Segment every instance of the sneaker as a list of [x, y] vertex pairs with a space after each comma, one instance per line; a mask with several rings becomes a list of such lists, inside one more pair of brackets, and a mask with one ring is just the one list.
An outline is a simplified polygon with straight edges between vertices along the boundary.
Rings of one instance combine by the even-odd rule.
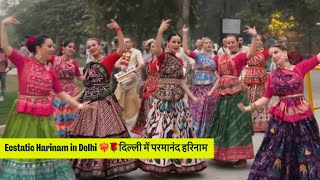
[[4, 101], [4, 97], [2, 96], [0, 96], [0, 102]]

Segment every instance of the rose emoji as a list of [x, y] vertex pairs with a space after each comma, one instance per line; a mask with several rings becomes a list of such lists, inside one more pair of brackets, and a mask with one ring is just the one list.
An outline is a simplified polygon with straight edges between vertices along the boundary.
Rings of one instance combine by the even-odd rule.
[[111, 148], [111, 149], [114, 153], [117, 149], [117, 143], [116, 142], [112, 142], [111, 144], [110, 142]]

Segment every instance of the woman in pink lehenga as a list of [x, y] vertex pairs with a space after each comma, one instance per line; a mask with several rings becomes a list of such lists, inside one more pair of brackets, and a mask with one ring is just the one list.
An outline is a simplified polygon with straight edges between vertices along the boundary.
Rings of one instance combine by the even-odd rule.
[[[57, 75], [61, 84], [66, 92], [71, 96], [74, 97], [79, 94], [79, 90], [77, 85], [74, 79], [76, 78], [82, 81], [83, 79], [80, 72], [77, 61], [71, 57], [75, 54], [75, 43], [72, 41], [65, 41], [62, 46], [62, 56], [53, 56], [50, 62], [52, 64], [53, 68]], [[74, 121], [78, 112], [76, 109], [69, 105], [63, 100], [57, 96], [55, 96], [52, 102], [55, 108], [54, 115], [58, 135], [62, 137], [67, 137], [70, 131]]]

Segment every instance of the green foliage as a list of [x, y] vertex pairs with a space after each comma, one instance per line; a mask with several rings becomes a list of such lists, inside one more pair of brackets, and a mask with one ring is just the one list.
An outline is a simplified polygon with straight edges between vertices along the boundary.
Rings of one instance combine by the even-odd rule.
[[[16, 28], [20, 38], [26, 35], [37, 34], [47, 34], [57, 41], [61, 40], [72, 39], [83, 43], [87, 37], [97, 37], [106, 40], [110, 40], [116, 33], [107, 29], [106, 24], [110, 22], [110, 19], [116, 19], [121, 26], [126, 36], [135, 37], [139, 42], [143, 39], [154, 37], [157, 29], [160, 24], [162, 19], [170, 18], [172, 21], [170, 31], [177, 31], [182, 28], [177, 26], [177, 22], [181, 16], [182, 12], [181, 7], [183, 0], [161, 0], [140, 0], [138, 1], [126, 0], [54, 0], [56, 1], [42, 0], [34, 1], [30, 0], [23, 0], [17, 5], [9, 8], [7, 15], [15, 12], [18, 19], [23, 23]], [[195, 25], [199, 25], [197, 17], [196, 18], [198, 1], [190, 0], [190, 24]]]
[[269, 1], [261, 0], [247, 0], [247, 7], [243, 9], [238, 13], [237, 12], [237, 17], [241, 18], [245, 23], [249, 23], [254, 24], [258, 26], [257, 28], [263, 32], [268, 32], [268, 25], [271, 21], [271, 15], [276, 12], [281, 12], [284, 18], [288, 18], [293, 15], [299, 26], [293, 30], [300, 32], [309, 32], [309, 30], [315, 28], [314, 23], [318, 20], [313, 17], [319, 17], [320, 13], [319, 11], [320, 5], [320, 1], [316, 0], [268, 0]]

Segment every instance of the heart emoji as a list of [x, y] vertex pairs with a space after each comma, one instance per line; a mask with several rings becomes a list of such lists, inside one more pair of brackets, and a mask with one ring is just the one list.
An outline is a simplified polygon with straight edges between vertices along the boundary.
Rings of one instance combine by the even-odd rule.
[[106, 152], [108, 148], [108, 144], [104, 143], [101, 143], [100, 146], [101, 151]]

